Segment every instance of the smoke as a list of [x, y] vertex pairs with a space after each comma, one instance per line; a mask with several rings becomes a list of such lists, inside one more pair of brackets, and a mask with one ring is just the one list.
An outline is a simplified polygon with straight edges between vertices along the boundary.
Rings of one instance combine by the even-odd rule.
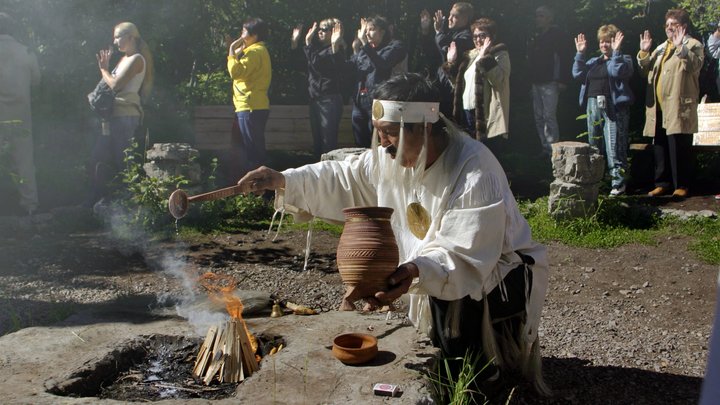
[[196, 334], [203, 336], [210, 326], [225, 322], [229, 317], [224, 306], [212, 301], [206, 293], [199, 293], [198, 286], [198, 272], [188, 261], [184, 254], [187, 250], [187, 246], [182, 241], [176, 241], [174, 248], [167, 249], [165, 246], [158, 258], [157, 249], [151, 242], [151, 236], [139, 225], [133, 223], [130, 212], [118, 204], [103, 207], [96, 207], [95, 212], [109, 228], [113, 240], [119, 242], [117, 248], [126, 255], [137, 253], [141, 255], [150, 268], [158, 270], [170, 278], [177, 281], [181, 288], [177, 291], [161, 293], [156, 296], [157, 304], [164, 307], [174, 305], [176, 314], [189, 322]]
[[158, 297], [158, 303], [165, 304], [174, 298], [176, 300], [175, 307], [177, 315], [188, 320], [195, 332], [199, 335], [204, 335], [211, 325], [222, 323], [226, 321], [229, 317], [224, 308], [225, 307], [219, 307], [212, 302], [207, 294], [198, 294], [197, 285], [197, 277], [188, 270], [189, 265], [186, 259], [179, 254], [179, 250], [174, 252], [165, 252], [161, 260], [161, 265], [162, 271], [180, 282], [182, 289], [182, 294], [178, 297], [174, 297], [169, 294], [163, 294]]

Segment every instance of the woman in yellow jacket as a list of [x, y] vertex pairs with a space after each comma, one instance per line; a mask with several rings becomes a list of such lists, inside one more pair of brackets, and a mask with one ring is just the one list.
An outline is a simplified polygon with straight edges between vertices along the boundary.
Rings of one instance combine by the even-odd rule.
[[269, 100], [267, 94], [271, 79], [271, 64], [269, 54], [263, 41], [267, 37], [268, 31], [267, 23], [258, 18], [251, 18], [244, 22], [241, 37], [230, 44], [227, 61], [228, 70], [233, 82], [233, 99], [239, 127], [242, 137], [247, 168], [251, 169], [265, 164], [266, 155], [264, 131], [269, 114]]

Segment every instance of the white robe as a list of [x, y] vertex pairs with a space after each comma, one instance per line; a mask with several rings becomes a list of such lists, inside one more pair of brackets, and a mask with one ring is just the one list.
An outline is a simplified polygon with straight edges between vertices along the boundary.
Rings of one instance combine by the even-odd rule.
[[[498, 161], [483, 144], [462, 133], [450, 134], [450, 142], [439, 158], [426, 171], [416, 194], [420, 202], [431, 214], [432, 222], [424, 240], [419, 240], [410, 232], [405, 212], [409, 203], [413, 202], [414, 192], [400, 183], [373, 179], [373, 155], [370, 151], [343, 161], [326, 161], [284, 171], [286, 186], [277, 192], [276, 207], [292, 214], [300, 222], [316, 217], [335, 222], [343, 222], [342, 208], [357, 206], [385, 206], [395, 209], [391, 220], [400, 252], [400, 263], [413, 262], [419, 267], [419, 276], [411, 290], [409, 317], [420, 330], [427, 333], [430, 325], [430, 313], [426, 295], [445, 300], [456, 300], [468, 296], [478, 301], [492, 291], [510, 271], [523, 263], [515, 251], [519, 251], [534, 258], [532, 294], [526, 305], [527, 319], [523, 335], [529, 348], [535, 341], [548, 281], [548, 270], [546, 248], [532, 240], [529, 225], [520, 213], [504, 172]], [[382, 147], [378, 147], [378, 158], [381, 169], [390, 164], [391, 158]]]

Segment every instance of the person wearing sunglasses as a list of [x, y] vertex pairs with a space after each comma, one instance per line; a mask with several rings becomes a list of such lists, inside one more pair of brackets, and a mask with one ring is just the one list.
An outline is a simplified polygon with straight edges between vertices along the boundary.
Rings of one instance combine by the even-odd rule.
[[652, 198], [672, 193], [673, 198], [682, 199], [688, 196], [689, 184], [691, 177], [692, 157], [691, 150], [693, 134], [698, 131], [698, 120], [697, 109], [699, 94], [699, 75], [704, 59], [703, 44], [688, 35], [688, 28], [690, 24], [689, 14], [684, 9], [670, 9], [665, 16], [665, 32], [668, 39], [651, 51], [652, 37], [647, 29], [640, 36], [640, 48], [637, 59], [641, 72], [647, 79], [645, 104], [646, 108], [646, 117], [643, 136], [653, 137], [654, 166], [654, 182], [655, 188], [648, 193]]
[[[343, 38], [343, 27], [341, 21], [336, 18], [327, 18], [318, 23], [314, 22], [305, 35], [305, 44], [302, 48], [307, 68], [310, 122], [314, 146], [313, 150], [315, 158], [319, 160], [322, 153], [336, 149], [340, 122], [343, 110], [342, 83], [343, 72], [346, 72], [345, 63], [346, 58], [345, 45]], [[301, 31], [301, 27], [297, 27], [292, 31], [291, 46], [292, 50], [298, 50]]]
[[486, 143], [489, 138], [502, 137], [507, 138], [509, 121], [509, 97], [510, 93], [509, 80], [511, 69], [509, 54], [505, 44], [496, 42], [496, 23], [488, 18], [482, 18], [475, 21], [471, 26], [474, 48], [464, 54], [458, 55], [457, 45], [453, 42], [448, 49], [448, 60], [443, 66], [448, 75], [454, 78], [453, 105], [453, 118], [475, 138]]

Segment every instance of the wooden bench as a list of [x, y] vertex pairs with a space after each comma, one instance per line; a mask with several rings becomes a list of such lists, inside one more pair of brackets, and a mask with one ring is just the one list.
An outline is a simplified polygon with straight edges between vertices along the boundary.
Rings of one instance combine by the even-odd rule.
[[[313, 152], [313, 140], [310, 125], [308, 105], [272, 105], [265, 131], [266, 145], [267, 150], [280, 150]], [[232, 135], [233, 120], [235, 120], [234, 107], [225, 105], [211, 105], [194, 107], [194, 123], [195, 147], [200, 150], [220, 150], [232, 148], [237, 142], [233, 142]], [[351, 124], [351, 117], [352, 105], [345, 105], [340, 124], [338, 138], [338, 148], [355, 146]]]

